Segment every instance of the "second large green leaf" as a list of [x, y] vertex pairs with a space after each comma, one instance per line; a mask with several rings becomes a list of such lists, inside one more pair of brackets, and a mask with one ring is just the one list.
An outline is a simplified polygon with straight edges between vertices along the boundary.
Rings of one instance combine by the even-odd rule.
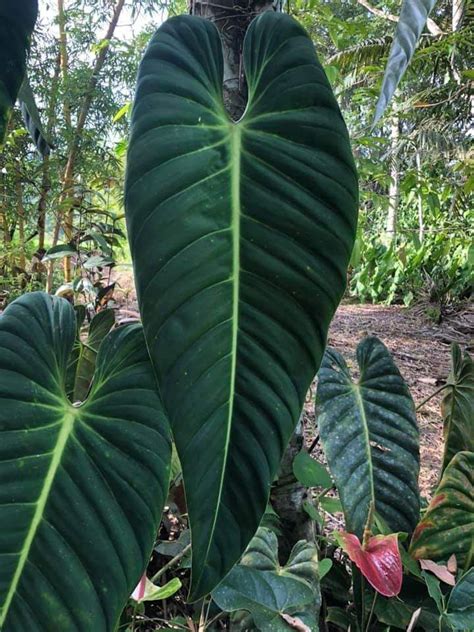
[[259, 525], [283, 451], [298, 419], [304, 398], [324, 351], [328, 326], [346, 285], [346, 269], [353, 245], [357, 215], [357, 179], [345, 125], [310, 38], [292, 17], [267, 12], [252, 23], [246, 37], [243, 57], [249, 96], [246, 112], [238, 124], [229, 119], [222, 100], [223, 62], [220, 37], [213, 23], [189, 15], [169, 20], [155, 34], [140, 66], [128, 156], [126, 191], [127, 220], [143, 325], [163, 400], [169, 416], [183, 470], [193, 543], [192, 600], [210, 592], [239, 558]]
[[348, 530], [361, 538], [372, 506], [384, 520], [392, 532], [413, 530], [418, 520], [420, 505], [418, 485], [419, 461], [419, 436], [413, 401], [406, 384], [386, 347], [376, 337], [368, 337], [360, 343], [357, 349], [357, 358], [361, 376], [354, 382], [342, 356], [333, 349], [327, 351], [318, 375], [317, 406], [317, 420], [324, 449], [329, 467], [337, 485], [343, 506]]

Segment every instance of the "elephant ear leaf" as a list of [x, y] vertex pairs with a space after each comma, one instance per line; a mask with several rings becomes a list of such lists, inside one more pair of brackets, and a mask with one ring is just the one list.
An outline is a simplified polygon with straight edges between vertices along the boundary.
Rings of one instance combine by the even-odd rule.
[[4, 140], [11, 111], [15, 103], [25, 72], [26, 60], [30, 45], [30, 37], [36, 22], [38, 7], [37, 0], [23, 0], [19, 2], [12, 0], [2, 0], [0, 7], [0, 146]]
[[474, 565], [474, 452], [459, 452], [452, 460], [445, 470], [439, 485], [422, 519], [417, 526], [410, 545], [410, 554], [417, 559], [427, 559], [437, 561], [447, 561], [451, 555], [455, 554], [459, 567], [467, 569]]
[[444, 470], [455, 455], [460, 451], [469, 451], [474, 452], [474, 362], [467, 352], [462, 356], [461, 351], [458, 345], [452, 345], [452, 364], [445, 396], [442, 401], [441, 406], [445, 444], [442, 471]]
[[271, 630], [282, 632], [297, 628], [285, 622], [291, 619], [299, 622], [299, 629], [316, 630], [320, 605], [320, 596], [317, 549], [313, 543], [301, 541], [295, 545], [285, 566], [281, 567], [278, 561], [277, 536], [267, 528], [259, 528], [239, 564], [235, 566], [218, 588], [212, 594], [213, 599], [221, 609], [231, 612], [244, 610], [251, 614], [253, 621], [246, 621], [246, 626], [242, 629]]
[[361, 538], [372, 506], [385, 522], [391, 532], [413, 532], [419, 517], [420, 504], [418, 484], [419, 462], [419, 435], [413, 401], [406, 385], [386, 347], [376, 337], [367, 337], [357, 347], [357, 359], [360, 371], [359, 381], [354, 382], [342, 356], [334, 350], [327, 350], [318, 375], [317, 416], [321, 439], [328, 464], [340, 494], [348, 531]]
[[222, 100], [223, 56], [219, 34], [213, 23], [190, 15], [169, 19], [153, 37], [139, 69], [127, 163], [126, 214], [142, 319], [163, 402], [169, 416], [183, 472], [193, 545], [191, 601], [209, 593], [234, 565], [257, 530], [267, 504], [271, 484], [324, 350], [328, 326], [344, 291], [356, 227], [358, 198], [357, 179], [345, 124], [308, 34], [288, 15], [265, 12], [252, 23], [246, 36], [243, 57], [249, 97], [245, 114], [238, 123], [229, 119]]
[[169, 432], [156, 390], [141, 327], [133, 325], [115, 330], [108, 336], [98, 355], [93, 386], [86, 401], [79, 408], [72, 405], [65, 394], [65, 381], [68, 358], [75, 338], [76, 326], [73, 308], [65, 299], [34, 293], [22, 297], [8, 306], [0, 317], [0, 537], [0, 629], [4, 632], [47, 629], [108, 632], [114, 629], [121, 612], [147, 564], [167, 491], [170, 454]]

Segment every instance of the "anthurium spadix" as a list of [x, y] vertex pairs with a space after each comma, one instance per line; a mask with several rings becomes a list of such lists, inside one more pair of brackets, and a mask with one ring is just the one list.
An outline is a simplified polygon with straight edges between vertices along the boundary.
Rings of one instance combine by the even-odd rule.
[[132, 325], [113, 330], [105, 339], [98, 352], [92, 387], [85, 401], [74, 407], [67, 397], [65, 385], [69, 360], [76, 334], [76, 321], [73, 308], [66, 300], [41, 293], [26, 294], [8, 306], [0, 317], [0, 629], [4, 632], [60, 631], [65, 632], [114, 632], [120, 614], [148, 562], [167, 491], [171, 448], [168, 428], [157, 393], [141, 326]]
[[358, 200], [357, 178], [345, 124], [309, 36], [290, 16], [268, 12], [255, 19], [247, 32], [242, 59], [248, 88], [248, 103], [242, 119], [236, 122], [229, 119], [222, 99], [223, 57], [219, 33], [211, 22], [192, 16], [172, 17], [154, 35], [139, 69], [127, 163], [126, 212], [140, 307], [146, 337], [164, 405], [170, 419], [183, 471], [192, 537], [192, 600], [212, 591], [240, 557], [260, 523], [283, 451], [299, 416], [308, 387], [319, 366], [325, 345], [328, 327], [345, 288], [347, 267], [354, 241]]

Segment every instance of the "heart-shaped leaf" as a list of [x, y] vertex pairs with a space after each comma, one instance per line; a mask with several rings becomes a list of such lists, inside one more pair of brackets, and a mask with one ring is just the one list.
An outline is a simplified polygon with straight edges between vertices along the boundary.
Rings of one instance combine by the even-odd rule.
[[322, 443], [330, 470], [336, 482], [344, 510], [347, 529], [361, 538], [372, 504], [391, 532], [405, 531], [410, 533], [417, 523], [420, 506], [418, 484], [419, 460], [419, 436], [412, 397], [387, 348], [374, 336], [361, 341], [357, 349], [357, 358], [360, 370], [360, 379], [354, 383], [345, 362], [338, 352], [328, 349], [318, 374], [317, 407], [317, 419]]
[[352, 562], [354, 562], [364, 576], [377, 592], [387, 597], [393, 597], [399, 594], [402, 584], [402, 563], [398, 545], [398, 534], [382, 535], [377, 535], [369, 538], [366, 544], [363, 548], [357, 535], [344, 532], [340, 532], [335, 535], [339, 544], [348, 555]]
[[154, 35], [140, 67], [127, 162], [126, 197], [127, 221], [142, 319], [161, 394], [170, 419], [183, 472], [193, 545], [191, 601], [202, 597], [219, 583], [243, 552], [259, 526], [285, 446], [299, 418], [306, 392], [317, 370], [324, 349], [328, 326], [345, 288], [347, 266], [353, 246], [358, 205], [357, 179], [345, 125], [310, 38], [299, 24], [288, 15], [266, 12], [251, 24], [245, 40], [243, 59], [249, 97], [245, 114], [237, 124], [229, 119], [222, 99], [223, 59], [219, 33], [211, 22], [190, 15], [169, 19]]
[[34, 630], [68, 630], [106, 632], [113, 630], [122, 610], [148, 562], [167, 491], [171, 447], [167, 423], [162, 411], [140, 324], [122, 327], [110, 333], [99, 351], [93, 385], [86, 401], [79, 408], [72, 405], [65, 393], [66, 368], [76, 333], [75, 311], [66, 300], [41, 293], [33, 293], [22, 297], [8, 306], [0, 317], [0, 566], [0, 627], [3, 632]]
[[422, 519], [417, 526], [412, 539], [410, 547], [410, 554], [417, 559], [425, 559], [446, 561], [454, 553], [460, 568], [469, 569], [474, 563], [474, 452], [460, 452], [455, 456], [447, 467], [439, 485]]
[[36, 22], [38, 7], [38, 0], [23, 0], [19, 2], [12, 0], [2, 0], [0, 7], [0, 145], [3, 143], [11, 110], [16, 100], [25, 72], [26, 60], [30, 45], [30, 37]]
[[452, 364], [450, 374], [448, 378], [448, 386], [441, 404], [443, 420], [443, 430], [445, 444], [442, 470], [443, 472], [453, 457], [460, 451], [467, 451], [474, 452], [474, 362], [467, 352], [462, 356], [461, 351], [458, 345], [452, 345]]
[[212, 597], [220, 608], [229, 612], [245, 610], [251, 614], [254, 624], [251, 629], [256, 629], [265, 632], [281, 632], [291, 630], [291, 627], [282, 615], [288, 615], [298, 619], [312, 630], [317, 630], [317, 624], [320, 602], [317, 549], [313, 544], [301, 541], [295, 545], [287, 563], [284, 567], [279, 567], [276, 535], [268, 529], [260, 528], [243, 556], [241, 561], [229, 574], [217, 589], [213, 590]]

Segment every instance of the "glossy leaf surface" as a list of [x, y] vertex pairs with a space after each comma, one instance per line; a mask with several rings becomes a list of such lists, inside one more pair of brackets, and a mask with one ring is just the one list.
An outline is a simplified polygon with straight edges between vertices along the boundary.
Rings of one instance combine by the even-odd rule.
[[4, 139], [11, 110], [16, 100], [25, 73], [26, 59], [30, 44], [30, 37], [36, 21], [38, 9], [37, 0], [23, 0], [19, 2], [12, 0], [2, 0], [0, 7], [0, 146]]
[[404, 0], [402, 6], [394, 37], [386, 66], [380, 94], [376, 107], [374, 123], [379, 120], [392, 97], [413, 55], [420, 36], [426, 24], [429, 14], [438, 0]]
[[237, 561], [258, 528], [283, 451], [300, 414], [306, 391], [319, 365], [326, 341], [327, 329], [345, 287], [347, 265], [352, 250], [357, 214], [357, 180], [345, 125], [311, 41], [300, 25], [287, 15], [267, 12], [253, 22], [246, 36], [243, 59], [249, 94], [246, 112], [237, 124], [229, 119], [222, 101], [223, 60], [219, 34], [211, 22], [191, 16], [174, 17], [161, 27], [152, 40], [140, 67], [127, 163], [126, 201], [128, 226], [141, 314], [149, 349], [182, 464], [193, 543], [192, 600], [211, 591]]
[[282, 615], [287, 615], [299, 619], [312, 630], [316, 631], [320, 604], [317, 549], [313, 544], [303, 541], [298, 542], [293, 549], [285, 567], [280, 567], [278, 560], [278, 548], [276, 535], [268, 529], [260, 528], [238, 565], [233, 569], [217, 589], [212, 593], [212, 597], [219, 607], [226, 611], [246, 610], [252, 615], [253, 627], [245, 629], [256, 629], [262, 632], [285, 632], [292, 629], [288, 622]]
[[446, 561], [454, 552], [459, 567], [467, 569], [474, 565], [474, 452], [460, 452], [455, 456], [446, 469], [439, 485], [422, 519], [416, 528], [411, 543], [410, 552], [415, 558]]
[[337, 485], [344, 510], [348, 531], [362, 537], [371, 503], [392, 532], [413, 531], [418, 520], [420, 507], [418, 484], [419, 460], [419, 436], [413, 402], [409, 391], [388, 350], [377, 338], [369, 337], [362, 341], [357, 348], [357, 359], [360, 370], [360, 379], [354, 383], [343, 357], [336, 351], [329, 349], [326, 353], [318, 375], [317, 416], [321, 439], [329, 467]]
[[167, 426], [156, 391], [141, 327], [133, 325], [115, 330], [107, 339], [98, 356], [94, 382], [87, 401], [75, 408], [67, 398], [64, 386], [67, 363], [76, 332], [74, 310], [66, 300], [34, 292], [10, 304], [0, 317], [0, 601], [0, 626], [2, 632], [35, 631], [113, 632], [119, 615], [147, 564], [166, 495], [169, 473], [170, 443]]
[[460, 451], [467, 451], [474, 452], [474, 362], [467, 352], [462, 356], [461, 351], [458, 345], [452, 345], [452, 351], [451, 370], [448, 379], [448, 386], [441, 404], [443, 423], [443, 430], [445, 445], [442, 470], [443, 472], [453, 457]]
[[474, 629], [474, 568], [463, 575], [453, 589], [448, 599], [446, 618], [454, 629], [470, 630]]
[[377, 592], [387, 597], [393, 597], [399, 594], [401, 589], [403, 572], [402, 567], [402, 562], [398, 546], [397, 534], [383, 535], [378, 535], [370, 537], [365, 547], [362, 547], [360, 540], [356, 535], [344, 532], [339, 532], [336, 537], [340, 545], [360, 570], [363, 575]]

